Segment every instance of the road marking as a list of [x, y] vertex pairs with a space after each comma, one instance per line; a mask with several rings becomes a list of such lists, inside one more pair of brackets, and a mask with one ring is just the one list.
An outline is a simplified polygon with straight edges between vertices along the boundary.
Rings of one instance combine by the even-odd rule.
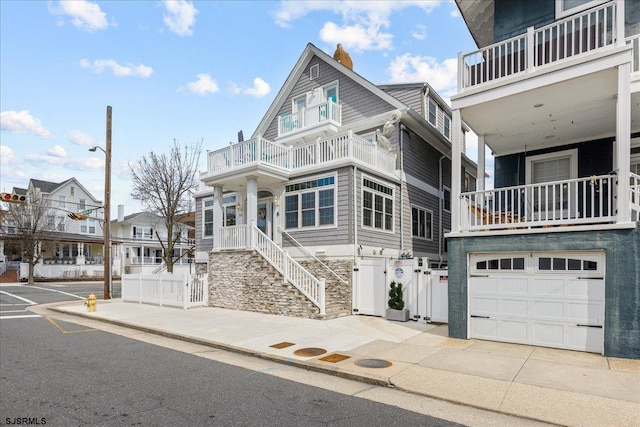
[[25, 303], [0, 303], [0, 307], [11, 306], [26, 306], [31, 305], [33, 304]]
[[0, 311], [0, 314], [12, 313], [21, 312], [25, 312], [26, 310], [22, 309], [24, 310], [8, 310]]
[[84, 300], [87, 298], [66, 292], [53, 289], [50, 289], [31, 285], [29, 288], [39, 289], [59, 293], [79, 299]]
[[11, 319], [30, 318], [43, 317], [39, 315], [15, 315], [13, 316], [0, 316], [0, 320]]
[[57, 322], [51, 318], [47, 316], [44, 318], [49, 321], [51, 323], [59, 330], [64, 334], [72, 333], [87, 332], [95, 331], [98, 329], [92, 329], [94, 328], [88, 329], [71, 331], [67, 331], [57, 324]]
[[30, 304], [31, 305], [37, 305], [37, 303], [22, 297], [17, 295], [15, 295], [5, 291], [0, 291], [0, 294], [3, 294], [8, 296], [13, 297], [20, 300]]

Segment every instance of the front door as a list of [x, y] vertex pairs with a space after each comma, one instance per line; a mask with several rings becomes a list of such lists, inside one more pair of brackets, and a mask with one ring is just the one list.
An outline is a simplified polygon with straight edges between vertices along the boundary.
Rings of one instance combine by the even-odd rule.
[[262, 199], [258, 201], [257, 206], [257, 227], [270, 238], [272, 238], [271, 229], [271, 223], [272, 225], [271, 216], [271, 198], [267, 199]]

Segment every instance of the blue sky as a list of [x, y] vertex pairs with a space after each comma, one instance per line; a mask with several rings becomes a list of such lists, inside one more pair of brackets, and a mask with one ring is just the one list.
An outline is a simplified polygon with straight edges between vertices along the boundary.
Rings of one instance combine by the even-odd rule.
[[[174, 139], [183, 144], [204, 143], [199, 170], [206, 170], [206, 150], [215, 150], [235, 141], [239, 130], [250, 137], [309, 41], [332, 56], [338, 42], [351, 54], [355, 71], [374, 84], [427, 81], [446, 99], [455, 93], [457, 52], [477, 49], [454, 3], [446, 1], [79, 1], [0, 1], [0, 190], [9, 192], [14, 186], [26, 187], [30, 178], [59, 182], [75, 176], [98, 200], [103, 198], [104, 154], [87, 152], [92, 145], [105, 146], [107, 104], [113, 107], [112, 162], [112, 216], [120, 203], [128, 214], [142, 209], [132, 198], [127, 162], [134, 163], [150, 152], [167, 153]], [[470, 146], [467, 154], [475, 158], [475, 146]]]

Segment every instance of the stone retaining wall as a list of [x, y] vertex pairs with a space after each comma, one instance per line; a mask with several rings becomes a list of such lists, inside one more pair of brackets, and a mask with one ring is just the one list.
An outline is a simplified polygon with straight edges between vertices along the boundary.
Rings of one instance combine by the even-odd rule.
[[319, 315], [319, 309], [314, 305], [292, 285], [285, 283], [281, 275], [265, 260], [256, 251], [219, 251], [209, 253], [209, 306], [298, 317], [314, 318]]

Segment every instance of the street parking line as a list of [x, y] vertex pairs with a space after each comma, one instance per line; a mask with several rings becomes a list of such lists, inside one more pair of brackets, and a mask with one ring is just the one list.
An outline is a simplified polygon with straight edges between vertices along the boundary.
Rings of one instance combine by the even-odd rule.
[[32, 318], [43, 317], [39, 315], [15, 315], [13, 316], [0, 316], [0, 320], [13, 319]]
[[36, 286], [28, 286], [31, 288], [44, 290], [54, 292], [59, 293], [79, 299], [83, 300], [87, 299], [85, 298], [77, 295], [62, 291], [58, 290], [45, 288]]
[[71, 331], [63, 329], [57, 322], [48, 316], [44, 318], [51, 323], [59, 330], [64, 334], [75, 333], [84, 332], [88, 332], [97, 331], [97, 329], [92, 328], [88, 329], [76, 330], [71, 330]]
[[31, 305], [37, 305], [37, 303], [22, 297], [17, 295], [15, 295], [5, 291], [0, 291], [0, 294], [3, 294], [20, 300], [30, 304]]

